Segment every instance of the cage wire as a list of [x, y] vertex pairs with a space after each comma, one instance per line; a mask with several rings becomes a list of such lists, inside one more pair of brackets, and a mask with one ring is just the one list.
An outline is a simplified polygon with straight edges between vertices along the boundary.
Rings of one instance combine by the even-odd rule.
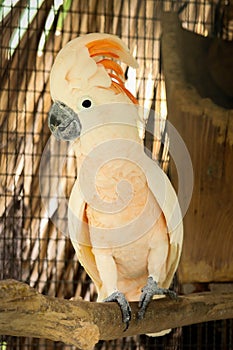
[[[184, 27], [199, 34], [232, 40], [233, 28], [233, 6], [230, 1], [214, 0], [198, 0], [192, 1], [166, 0], [63, 0], [46, 1], [40, 0], [6, 0], [0, 2], [1, 89], [0, 120], [1, 149], [0, 160], [0, 185], [1, 195], [0, 212], [1, 216], [0, 227], [0, 279], [12, 278], [23, 281], [44, 294], [63, 298], [80, 297], [86, 300], [95, 300], [96, 294], [93, 284], [79, 263], [69, 239], [54, 226], [41, 202], [39, 183], [39, 167], [43, 151], [50, 136], [50, 132], [47, 125], [47, 117], [51, 102], [49, 87], [49, 74], [56, 54], [71, 39], [90, 32], [104, 32], [119, 35], [128, 46], [139, 63], [137, 71], [124, 67], [128, 88], [145, 108], [155, 110], [158, 117], [148, 121], [154, 127], [154, 138], [146, 134], [145, 143], [151, 148], [154, 159], [159, 160], [163, 168], [167, 169], [169, 144], [164, 133], [164, 124], [167, 116], [165, 86], [161, 64], [160, 44], [161, 28], [161, 12], [166, 11], [174, 11], [178, 13]], [[96, 345], [97, 349], [233, 349], [232, 330], [232, 320], [210, 322], [176, 329], [168, 336], [157, 338], [138, 336], [110, 341], [101, 341]], [[2, 336], [0, 342], [0, 349], [73, 349], [75, 347], [42, 339], [36, 339]], [[75, 179], [74, 155], [70, 154], [63, 168], [65, 194], [68, 198]]]

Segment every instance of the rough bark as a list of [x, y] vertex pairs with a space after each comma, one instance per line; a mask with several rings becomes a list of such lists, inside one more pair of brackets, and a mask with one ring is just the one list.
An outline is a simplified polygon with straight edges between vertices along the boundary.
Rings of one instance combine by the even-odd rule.
[[68, 300], [42, 295], [35, 290], [24, 283], [13, 280], [0, 281], [0, 334], [5, 335], [44, 338], [56, 341], [61, 341], [68, 344], [72, 344], [82, 349], [90, 349], [97, 343], [99, 339], [106, 340], [118, 338], [131, 335], [157, 332], [166, 329], [208, 321], [233, 318], [233, 293], [206, 293], [192, 294], [185, 296], [180, 296], [176, 301], [167, 299], [155, 300], [151, 302], [146, 313], [144, 320], [138, 322], [137, 317], [138, 306], [136, 302], [130, 303], [133, 312], [131, 322], [128, 330], [124, 332], [124, 327], [121, 320], [121, 313], [117, 304], [113, 303], [104, 303], [88, 302], [81, 300]]

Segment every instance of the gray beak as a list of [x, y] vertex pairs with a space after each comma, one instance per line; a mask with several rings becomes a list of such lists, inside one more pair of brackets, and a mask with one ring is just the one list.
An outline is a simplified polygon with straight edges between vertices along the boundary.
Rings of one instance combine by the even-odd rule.
[[48, 124], [50, 129], [53, 134], [57, 139], [62, 140], [70, 141], [75, 139], [79, 137], [81, 132], [81, 124], [77, 114], [70, 108], [62, 102], [57, 101], [53, 103], [53, 104], [49, 112], [48, 119]]

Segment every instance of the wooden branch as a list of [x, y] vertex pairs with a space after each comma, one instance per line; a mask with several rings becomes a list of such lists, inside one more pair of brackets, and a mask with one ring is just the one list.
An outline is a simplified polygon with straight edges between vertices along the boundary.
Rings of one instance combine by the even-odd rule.
[[152, 333], [171, 328], [214, 320], [233, 318], [233, 293], [205, 293], [193, 294], [179, 297], [177, 301], [170, 300], [166, 298], [152, 301], [149, 306], [145, 316], [144, 320], [138, 322], [137, 317], [138, 306], [136, 302], [130, 303], [132, 310], [132, 319], [128, 330], [124, 333], [124, 327], [122, 323], [121, 312], [116, 303], [103, 303], [89, 302], [81, 300], [66, 300], [42, 295], [35, 290], [24, 283], [13, 280], [0, 281], [0, 335], [6, 335], [45, 338], [56, 341], [61, 341], [68, 344], [72, 344], [82, 349], [92, 349], [99, 339], [106, 340], [146, 333]]

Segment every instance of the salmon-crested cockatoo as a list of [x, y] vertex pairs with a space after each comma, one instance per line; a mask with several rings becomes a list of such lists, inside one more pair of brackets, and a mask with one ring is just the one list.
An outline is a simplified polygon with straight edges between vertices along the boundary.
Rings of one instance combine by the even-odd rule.
[[138, 126], [143, 119], [136, 98], [125, 88], [123, 71], [118, 62], [121, 61], [127, 65], [137, 69], [137, 63], [121, 39], [113, 35], [97, 33], [91, 33], [70, 41], [58, 54], [51, 71], [50, 82], [51, 95], [54, 102], [49, 113], [49, 127], [57, 139], [72, 141], [72, 146], [76, 154], [78, 174], [69, 199], [68, 227], [71, 239], [79, 260], [95, 284], [98, 295], [98, 301], [116, 301], [121, 308], [123, 320], [127, 329], [131, 316], [129, 301], [139, 301], [138, 319], [142, 319], [148, 304], [152, 298], [165, 296], [175, 297], [175, 293], [169, 289], [180, 258], [183, 235], [182, 218], [176, 194], [166, 175], [154, 161], [145, 155], [143, 145]]

